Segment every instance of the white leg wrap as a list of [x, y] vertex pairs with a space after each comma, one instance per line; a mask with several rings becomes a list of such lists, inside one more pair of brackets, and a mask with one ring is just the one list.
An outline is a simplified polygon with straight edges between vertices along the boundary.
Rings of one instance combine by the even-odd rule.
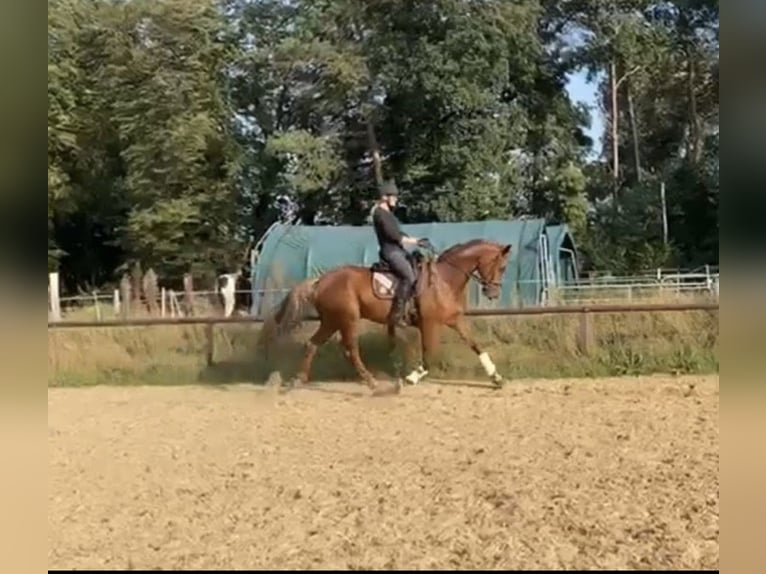
[[420, 382], [428, 373], [422, 365], [412, 371], [405, 379], [410, 384], [414, 385]]
[[479, 359], [487, 375], [491, 377], [495, 375], [497, 371], [495, 365], [492, 361], [487, 353], [484, 352], [479, 355]]

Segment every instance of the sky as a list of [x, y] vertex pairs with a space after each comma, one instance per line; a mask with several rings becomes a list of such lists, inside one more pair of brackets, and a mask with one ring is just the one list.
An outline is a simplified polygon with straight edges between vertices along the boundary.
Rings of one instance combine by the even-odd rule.
[[585, 131], [593, 139], [593, 148], [591, 152], [591, 157], [596, 157], [601, 153], [602, 145], [601, 139], [604, 128], [604, 119], [600, 109], [597, 103], [597, 80], [591, 83], [587, 82], [587, 70], [582, 70], [568, 75], [568, 79], [567, 90], [572, 101], [584, 103], [590, 111], [591, 117], [591, 127]]

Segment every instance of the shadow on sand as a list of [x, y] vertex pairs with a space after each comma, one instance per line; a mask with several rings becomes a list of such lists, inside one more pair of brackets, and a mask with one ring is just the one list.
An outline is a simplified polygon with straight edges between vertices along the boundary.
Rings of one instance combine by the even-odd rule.
[[[279, 387], [279, 393], [308, 391], [353, 396], [370, 396], [370, 389], [361, 382], [357, 372], [346, 357], [337, 336], [318, 349], [311, 370], [311, 381], [309, 385], [293, 388], [291, 384], [298, 373], [304, 352], [303, 341], [289, 337], [271, 345], [268, 351], [258, 342], [250, 340], [247, 346], [230, 347], [228, 354], [225, 348], [218, 349], [218, 354], [228, 356], [216, 358], [212, 364], [202, 369], [197, 378], [198, 382], [224, 389], [231, 384], [248, 384]], [[405, 357], [413, 352], [401, 335], [392, 351], [387, 337], [383, 333], [362, 333], [359, 339], [360, 353], [366, 366], [379, 382], [381, 396], [395, 394], [396, 381], [402, 379], [414, 365], [409, 365]], [[494, 386], [488, 381], [442, 378], [438, 368], [423, 383], [443, 387], [458, 387], [482, 390], [495, 390]], [[348, 383], [348, 387], [339, 389], [337, 383]], [[410, 387], [406, 385], [396, 391], [405, 390]], [[332, 385], [322, 384], [331, 381]]]
[[[304, 354], [303, 341], [288, 339], [272, 346], [267, 352], [261, 345], [254, 345], [252, 351], [240, 348], [231, 352], [224, 358], [215, 358], [212, 364], [202, 369], [197, 378], [198, 382], [211, 385], [223, 385], [239, 383], [249, 383], [259, 385], [273, 384], [280, 380], [286, 383], [293, 380], [297, 374]], [[367, 333], [359, 337], [360, 352], [367, 368], [381, 381], [392, 381], [406, 374], [401, 343], [392, 352], [386, 337], [375, 333]], [[353, 383], [363, 390], [367, 388], [359, 383], [359, 377], [356, 371], [345, 356], [338, 340], [334, 338], [319, 348], [312, 365], [311, 374], [311, 381], [328, 381]], [[223, 354], [223, 349], [218, 353]]]

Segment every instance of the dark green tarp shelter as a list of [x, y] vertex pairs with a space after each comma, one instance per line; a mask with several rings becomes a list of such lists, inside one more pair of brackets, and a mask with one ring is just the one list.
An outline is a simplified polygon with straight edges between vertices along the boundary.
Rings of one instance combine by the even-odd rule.
[[[548, 287], [577, 278], [574, 244], [566, 225], [547, 226], [544, 219], [519, 219], [448, 223], [408, 224], [402, 226], [404, 231], [410, 235], [429, 238], [437, 250], [441, 251], [455, 244], [479, 238], [512, 244], [512, 250], [504, 280], [502, 296], [499, 301], [490, 302], [481, 295], [479, 286], [472, 280], [468, 290], [468, 307], [521, 307], [544, 304]], [[316, 276], [333, 268], [349, 264], [368, 266], [378, 260], [378, 246], [371, 226], [313, 226], [280, 224], [273, 226], [262, 239], [259, 250], [253, 252], [252, 277], [253, 313], [259, 315], [266, 312], [282, 299], [286, 290], [303, 280]]]
[[553, 268], [553, 275], [556, 280], [557, 285], [576, 281], [578, 277], [578, 267], [577, 262], [576, 249], [573, 238], [567, 225], [552, 225], [546, 227], [547, 242], [550, 248], [551, 257]]

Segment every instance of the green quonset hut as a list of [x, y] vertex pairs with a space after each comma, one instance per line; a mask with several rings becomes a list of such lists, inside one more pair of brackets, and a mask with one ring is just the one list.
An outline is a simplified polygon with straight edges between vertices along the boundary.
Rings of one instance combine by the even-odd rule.
[[[410, 235], [429, 238], [437, 250], [441, 251], [454, 244], [480, 238], [511, 244], [512, 250], [500, 300], [491, 303], [481, 295], [480, 288], [473, 280], [468, 287], [468, 307], [525, 307], [545, 304], [548, 290], [552, 286], [578, 279], [575, 245], [567, 225], [547, 226], [544, 219], [519, 219], [448, 223], [412, 224], [403, 225], [403, 230]], [[287, 290], [299, 282], [339, 266], [350, 264], [368, 266], [378, 260], [378, 246], [371, 226], [309, 226], [278, 223], [271, 227], [261, 240], [259, 249], [253, 251], [252, 270], [252, 312], [257, 315], [266, 312], [281, 300]]]

